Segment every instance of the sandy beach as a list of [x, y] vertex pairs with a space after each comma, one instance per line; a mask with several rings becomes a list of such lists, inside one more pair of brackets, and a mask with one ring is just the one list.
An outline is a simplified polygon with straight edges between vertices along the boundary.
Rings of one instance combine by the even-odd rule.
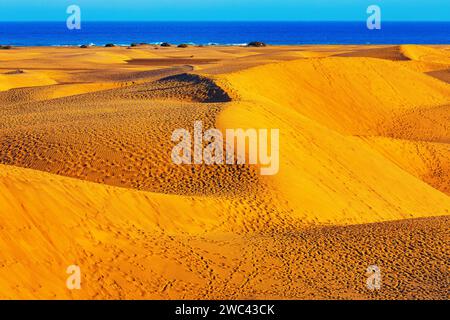
[[[180, 48], [140, 45], [133, 47], [13, 47], [0, 53], [0, 299], [426, 299], [448, 299], [450, 192], [450, 45], [355, 46], [269, 46], [261, 48], [230, 46], [213, 46]], [[191, 128], [196, 120], [201, 120], [206, 128], [279, 128], [280, 162], [278, 175], [260, 176], [257, 165], [175, 165], [171, 160], [171, 133], [178, 128]], [[377, 264], [382, 272], [382, 289], [373, 292], [366, 287], [366, 268]], [[66, 267], [75, 264], [82, 268], [82, 290], [68, 290]]]

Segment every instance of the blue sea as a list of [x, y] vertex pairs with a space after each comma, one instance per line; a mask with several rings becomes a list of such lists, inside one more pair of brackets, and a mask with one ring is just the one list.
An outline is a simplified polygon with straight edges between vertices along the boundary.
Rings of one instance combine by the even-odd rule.
[[18, 46], [59, 46], [89, 44], [102, 45], [109, 43], [120, 45], [127, 45], [133, 42], [140, 43], [154, 43], [169, 42], [175, 44], [184, 43], [199, 44], [242, 45], [254, 40], [276, 45], [313, 44], [450, 44], [450, 22], [383, 22], [381, 30], [367, 30], [365, 21], [359, 22], [82, 22], [80, 30], [68, 30], [65, 22], [0, 22], [0, 44], [6, 44]]

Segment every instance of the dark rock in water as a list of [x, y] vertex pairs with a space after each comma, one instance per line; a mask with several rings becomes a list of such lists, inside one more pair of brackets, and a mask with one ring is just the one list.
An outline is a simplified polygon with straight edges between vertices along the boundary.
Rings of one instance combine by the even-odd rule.
[[4, 50], [11, 49], [12, 49], [12, 46], [8, 45], [2, 45], [1, 44], [0, 49], [6, 49]]
[[19, 69], [16, 70], [7, 72], [4, 74], [20, 74], [25, 73], [23, 70]]
[[105, 47], [114, 47], [117, 45], [110, 43], [106, 44], [105, 43]]
[[139, 43], [131, 43], [130, 46], [131, 47], [148, 46], [150, 44], [143, 42]]
[[166, 42], [164, 42], [159, 45], [162, 47], [171, 47], [171, 44]]
[[178, 47], [181, 48], [186, 48], [189, 46], [186, 44], [179, 44]]
[[246, 45], [249, 47], [266, 47], [266, 44], [262, 42], [254, 41], [249, 43]]
[[81, 45], [80, 48], [87, 48], [90, 46], [86, 45]]

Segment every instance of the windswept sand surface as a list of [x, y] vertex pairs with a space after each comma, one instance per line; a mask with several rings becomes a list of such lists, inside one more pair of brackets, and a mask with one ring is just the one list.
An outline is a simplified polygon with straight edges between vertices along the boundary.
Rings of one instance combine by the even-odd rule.
[[[16, 48], [0, 54], [0, 298], [97, 298], [273, 298], [282, 299], [331, 298], [448, 299], [450, 188], [450, 87], [446, 75], [450, 69], [450, 48], [445, 46], [323, 46], [240, 48], [236, 47], [164, 48], [142, 46], [134, 48]], [[206, 128], [280, 128], [280, 172], [274, 176], [260, 176], [258, 165], [178, 166], [171, 162], [171, 133], [178, 128], [192, 129], [195, 120], [202, 120]], [[66, 287], [66, 267], [73, 264], [81, 266], [82, 290], [69, 291]], [[367, 266], [378, 265], [382, 272], [382, 288], [374, 292], [365, 288]]]

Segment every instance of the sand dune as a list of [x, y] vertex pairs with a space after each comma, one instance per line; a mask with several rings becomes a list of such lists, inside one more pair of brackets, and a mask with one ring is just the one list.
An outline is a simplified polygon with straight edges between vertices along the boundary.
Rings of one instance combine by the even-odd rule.
[[404, 63], [405, 66], [416, 71], [422, 72], [439, 80], [449, 83], [450, 63], [450, 53], [444, 46], [434, 46], [434, 47], [414, 45], [400, 45], [400, 50], [404, 55], [410, 59], [410, 60]]
[[[448, 51], [441, 47], [411, 46], [321, 46], [246, 48], [224, 47], [159, 48], [144, 46], [136, 48], [23, 48], [0, 53], [2, 60], [0, 83], [0, 275], [0, 298], [216, 298], [343, 298], [446, 299], [446, 271], [449, 257], [445, 250], [450, 210], [450, 85], [429, 73], [449, 68]], [[177, 166], [170, 161], [172, 130], [179, 128], [191, 129], [195, 120], [203, 120], [205, 128], [280, 128], [280, 173], [274, 176], [259, 176], [258, 165], [220, 166]], [[375, 263], [384, 270], [383, 290], [372, 292], [365, 287], [365, 269]], [[70, 291], [65, 287], [66, 267], [74, 263], [80, 266], [83, 274], [82, 291]], [[25, 73], [7, 74], [19, 68]]]
[[450, 68], [447, 69], [431, 71], [427, 72], [427, 74], [432, 76], [447, 83], [450, 83]]
[[428, 62], [433, 62], [437, 63], [450, 64], [450, 52], [442, 48], [436, 47], [425, 46], [417, 45], [401, 45], [400, 48], [401, 52], [407, 57], [412, 60], [418, 60]]
[[394, 162], [404, 170], [412, 174], [437, 189], [447, 194], [450, 194], [450, 170], [448, 160], [450, 156], [450, 143], [440, 143], [425, 141], [405, 140], [380, 137], [366, 137], [369, 144], [382, 153], [386, 157]]
[[[256, 298], [402, 298], [446, 298], [445, 287], [446, 257], [441, 250], [444, 246], [449, 220], [444, 218], [356, 226], [300, 229], [291, 224], [292, 231], [248, 233], [241, 235], [229, 232], [229, 226], [240, 222], [226, 215], [229, 204], [226, 200], [161, 195], [99, 185], [29, 170], [0, 166], [0, 211], [2, 256], [0, 266], [5, 277], [0, 277], [1, 298], [29, 298], [33, 299], [70, 298], [135, 298], [239, 299]], [[379, 264], [384, 273], [382, 292], [372, 292], [365, 287], [365, 264]], [[83, 274], [81, 291], [70, 291], [65, 288], [66, 267], [75, 263], [80, 266]], [[242, 208], [239, 218], [249, 215], [248, 208]]]
[[69, 96], [77, 95], [85, 93], [99, 91], [120, 87], [126, 85], [125, 83], [104, 82], [106, 83], [80, 83], [74, 84], [44, 85], [42, 83], [38, 86], [12, 89], [0, 92], [0, 98], [4, 104], [16, 104], [30, 102], [44, 101]]
[[[415, 109], [427, 109], [449, 104], [450, 87], [423, 74], [409, 70], [393, 62], [375, 59], [363, 58], [344, 59], [340, 58], [318, 59], [302, 60], [266, 65], [246, 71], [235, 73], [228, 77], [232, 87], [242, 96], [241, 100], [258, 100], [264, 103], [273, 103], [280, 104], [285, 108], [289, 107], [294, 111], [303, 115], [329, 128], [346, 134], [363, 135], [376, 135], [384, 132], [385, 121], [396, 117], [396, 113], [406, 112]], [[260, 80], [256, 82], [248, 79], [256, 77]], [[288, 80], [289, 86], [284, 85]]]
[[382, 46], [378, 47], [366, 49], [362, 46], [359, 48], [345, 53], [341, 53], [334, 55], [341, 57], [366, 57], [384, 59], [396, 61], [407, 61], [411, 59], [402, 52], [402, 46], [388, 46], [390, 47]]
[[[349, 61], [341, 58], [327, 58], [310, 61], [298, 61], [267, 65], [228, 75], [223, 78], [223, 86], [233, 88], [236, 102], [221, 113], [219, 123], [225, 128], [234, 125], [246, 128], [253, 126], [283, 128], [280, 139], [284, 156], [281, 160], [280, 173], [268, 182], [280, 191], [280, 197], [294, 213], [303, 219], [332, 224], [345, 222], [359, 223], [390, 220], [432, 214], [448, 214], [450, 206], [449, 198], [403, 170], [364, 143], [361, 136], [380, 136], [430, 141], [448, 142], [448, 119], [450, 108], [444, 104], [449, 103], [450, 87], [419, 73], [410, 71], [388, 61], [357, 58]], [[432, 171], [440, 172], [441, 164], [434, 160], [432, 155], [425, 155]], [[439, 182], [437, 186], [442, 189], [446, 182]], [[442, 150], [448, 150], [449, 145], [444, 143]], [[445, 174], [435, 173], [441, 180]], [[403, 154], [407, 161], [416, 161]], [[414, 93], [410, 93], [410, 87], [415, 87]], [[260, 79], [256, 83], [250, 79]], [[410, 115], [406, 121], [404, 114]], [[426, 179], [429, 183], [434, 179]]]
[[19, 73], [13, 70], [0, 74], [0, 91], [7, 90], [14, 88], [23, 87], [27, 87], [45, 85], [52, 85], [58, 83], [47, 75], [43, 73], [37, 72], [29, 71], [25, 73]]

